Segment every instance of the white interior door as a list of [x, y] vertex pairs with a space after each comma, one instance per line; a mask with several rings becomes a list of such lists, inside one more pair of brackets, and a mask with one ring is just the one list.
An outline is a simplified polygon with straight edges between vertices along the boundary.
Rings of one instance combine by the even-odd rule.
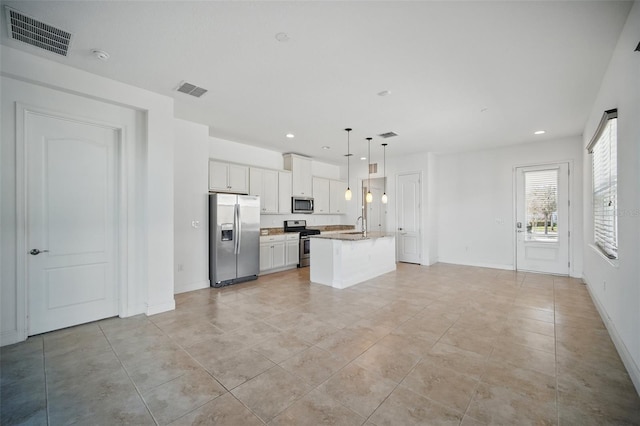
[[569, 272], [569, 163], [557, 163], [559, 164], [516, 168], [516, 236], [517, 270], [565, 275]]
[[111, 128], [28, 112], [25, 126], [27, 150], [27, 239], [29, 253], [28, 260], [28, 303], [29, 335], [40, 333], [117, 315], [116, 246], [118, 226], [117, 209], [117, 150], [120, 132]]
[[421, 185], [419, 173], [406, 174], [398, 175], [398, 182], [397, 199], [396, 203], [397, 209], [397, 227], [398, 235], [397, 239], [398, 249], [398, 260], [402, 262], [413, 263], [421, 263], [421, 250], [420, 237], [421, 233], [420, 224], [420, 201]]

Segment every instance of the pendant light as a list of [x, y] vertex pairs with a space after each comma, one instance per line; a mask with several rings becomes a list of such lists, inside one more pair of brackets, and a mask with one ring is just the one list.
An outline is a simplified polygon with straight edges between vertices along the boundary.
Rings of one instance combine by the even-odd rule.
[[370, 178], [371, 166], [370, 168], [371, 160], [370, 146], [372, 138], [370, 137], [365, 139], [369, 140], [368, 141], [368, 159], [369, 163], [368, 168], [368, 191], [365, 198], [367, 203], [371, 203], [373, 200], [373, 196], [370, 189]]
[[350, 189], [349, 181], [350, 175], [350, 156], [352, 155], [350, 152], [350, 144], [349, 140], [350, 136], [351, 128], [346, 128], [345, 131], [347, 132], [348, 142], [348, 151], [346, 155], [348, 160], [348, 173], [347, 184], [347, 188], [344, 195], [346, 200], [348, 201], [352, 199], [352, 192]]
[[384, 177], [384, 190], [383, 194], [381, 198], [381, 202], [384, 204], [388, 204], [388, 197], [386, 193], [386, 149], [387, 143], [382, 143], [383, 149], [383, 167], [384, 173], [383, 171]]

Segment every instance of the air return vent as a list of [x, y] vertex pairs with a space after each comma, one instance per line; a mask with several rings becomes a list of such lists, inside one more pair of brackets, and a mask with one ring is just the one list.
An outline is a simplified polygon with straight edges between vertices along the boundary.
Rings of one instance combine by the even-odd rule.
[[378, 163], [370, 163], [369, 166], [369, 174], [376, 174], [377, 172], [378, 167]]
[[8, 33], [11, 38], [31, 45], [63, 56], [67, 56], [71, 40], [72, 34], [61, 29], [52, 26], [25, 15], [15, 10], [5, 6], [6, 18], [8, 26]]
[[378, 135], [378, 136], [387, 139], [385, 138], [389, 138], [393, 137], [398, 136], [398, 134], [394, 132], [390, 131], [390, 132], [383, 133]]
[[177, 87], [177, 91], [196, 97], [200, 97], [205, 94], [208, 90], [186, 82], [182, 82], [178, 88]]

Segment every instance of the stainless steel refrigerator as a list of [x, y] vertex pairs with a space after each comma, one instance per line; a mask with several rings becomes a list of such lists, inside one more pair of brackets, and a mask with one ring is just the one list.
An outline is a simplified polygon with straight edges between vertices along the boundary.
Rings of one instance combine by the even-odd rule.
[[209, 238], [210, 278], [211, 286], [218, 287], [239, 282], [256, 279], [259, 271], [260, 198], [256, 196], [215, 193], [209, 195], [209, 224], [210, 234]]

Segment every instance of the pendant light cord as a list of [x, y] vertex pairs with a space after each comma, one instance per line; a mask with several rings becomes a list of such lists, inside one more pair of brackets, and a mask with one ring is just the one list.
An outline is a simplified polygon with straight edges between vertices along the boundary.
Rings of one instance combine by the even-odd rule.
[[370, 181], [371, 167], [371, 152], [370, 150], [371, 146], [370, 146], [372, 138], [370, 137], [366, 139], [368, 140], [368, 193], [371, 193]]
[[385, 143], [382, 144], [383, 148], [383, 165], [384, 183], [384, 192], [386, 195], [386, 148], [387, 144]]
[[347, 155], [348, 161], [348, 178], [347, 185], [348, 183], [348, 188], [350, 188], [350, 181], [349, 183], [350, 177], [350, 131], [353, 129], [349, 128], [348, 128], [344, 130], [346, 130], [348, 135], [348, 151]]

